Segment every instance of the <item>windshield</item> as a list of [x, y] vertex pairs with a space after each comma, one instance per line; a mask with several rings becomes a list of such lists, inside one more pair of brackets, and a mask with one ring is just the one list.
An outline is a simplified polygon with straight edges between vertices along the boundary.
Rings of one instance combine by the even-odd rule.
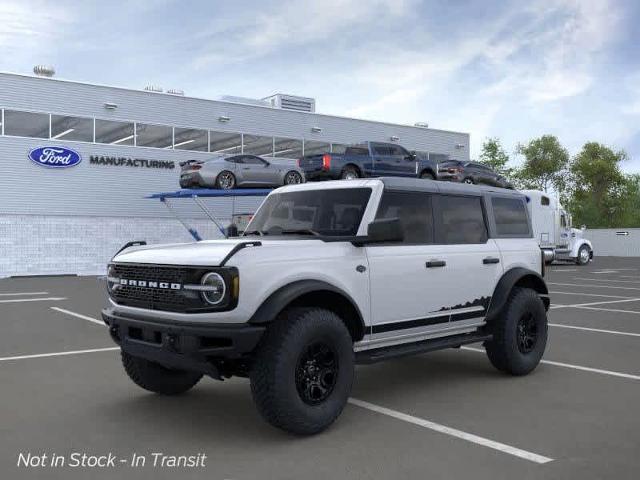
[[244, 235], [285, 235], [289, 234], [323, 236], [355, 236], [371, 193], [371, 188], [345, 188], [343, 189], [309, 190], [271, 194], [265, 201], [247, 227]]

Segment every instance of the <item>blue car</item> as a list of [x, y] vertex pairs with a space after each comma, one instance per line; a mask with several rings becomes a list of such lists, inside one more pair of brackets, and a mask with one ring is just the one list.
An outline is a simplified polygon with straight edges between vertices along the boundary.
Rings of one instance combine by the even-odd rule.
[[329, 153], [303, 156], [298, 162], [299, 166], [304, 172], [307, 181], [338, 179], [352, 179], [368, 177], [393, 176], [434, 179], [438, 179], [438, 167], [436, 162], [429, 159], [428, 154], [410, 152], [401, 146], [393, 143], [371, 142], [364, 143], [348, 146], [343, 154]]

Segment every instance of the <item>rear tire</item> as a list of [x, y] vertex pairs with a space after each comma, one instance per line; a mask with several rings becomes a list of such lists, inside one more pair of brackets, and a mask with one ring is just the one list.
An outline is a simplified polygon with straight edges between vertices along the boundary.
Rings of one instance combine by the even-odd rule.
[[578, 254], [576, 258], [576, 264], [582, 266], [586, 265], [589, 263], [591, 255], [590, 249], [587, 245], [583, 245], [578, 249]]
[[236, 185], [236, 179], [233, 173], [225, 170], [219, 173], [216, 178], [215, 184], [216, 188], [224, 190], [228, 190], [233, 189]]
[[346, 165], [343, 169], [341, 173], [341, 179], [351, 180], [352, 179], [357, 179], [361, 177], [357, 168], [351, 165]]
[[290, 171], [288, 172], [287, 172], [284, 178], [284, 185], [288, 185], [299, 184], [303, 183], [303, 179], [301, 174], [298, 172], [294, 171]]
[[157, 363], [133, 356], [121, 350], [122, 363], [127, 374], [132, 381], [143, 389], [156, 393], [166, 395], [175, 395], [183, 393], [195, 386], [202, 379], [202, 374], [178, 370], [169, 369]]
[[435, 180], [435, 176], [430, 172], [426, 171], [420, 174], [420, 178], [423, 179]]
[[494, 320], [491, 330], [494, 338], [486, 343], [486, 351], [489, 358], [494, 367], [503, 372], [513, 375], [525, 375], [534, 370], [539, 363], [545, 351], [547, 340], [547, 317], [543, 302], [533, 289], [514, 287], [500, 316]]
[[250, 375], [252, 395], [258, 410], [267, 422], [280, 429], [299, 435], [308, 435], [318, 433], [331, 425], [343, 410], [351, 390], [354, 372], [354, 359], [352, 338], [342, 320], [333, 312], [319, 308], [296, 308], [284, 312], [268, 328], [260, 344]]

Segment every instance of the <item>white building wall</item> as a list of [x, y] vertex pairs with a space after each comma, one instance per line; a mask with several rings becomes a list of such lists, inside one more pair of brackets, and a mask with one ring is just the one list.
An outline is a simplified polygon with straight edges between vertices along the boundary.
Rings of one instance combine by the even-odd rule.
[[589, 239], [593, 245], [595, 257], [600, 256], [640, 257], [640, 228], [621, 228], [619, 229], [589, 229], [585, 231], [585, 238]]
[[[74, 274], [87, 275], [105, 275], [106, 265], [116, 252], [126, 243], [133, 240], [145, 240], [149, 244], [194, 241], [178, 221], [166, 219], [156, 219], [144, 217], [128, 217], [47, 216], [35, 215], [1, 215], [0, 220], [0, 277], [28, 275]], [[198, 219], [187, 219], [205, 239], [221, 238], [221, 234], [210, 221]]]

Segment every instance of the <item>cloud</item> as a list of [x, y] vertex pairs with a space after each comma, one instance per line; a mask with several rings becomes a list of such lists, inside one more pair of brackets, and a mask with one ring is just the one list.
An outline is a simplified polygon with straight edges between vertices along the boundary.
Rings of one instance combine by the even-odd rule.
[[417, 0], [324, 0], [320, 2], [311, 2], [304, 0], [288, 0], [250, 17], [240, 16], [232, 20], [223, 17], [198, 35], [205, 43], [205, 49], [192, 62], [195, 67], [200, 69], [214, 65], [244, 62], [273, 52], [279, 49], [305, 45], [318, 40], [337, 42], [340, 38], [348, 35], [351, 29], [365, 26], [373, 31], [377, 25], [408, 15]]
[[22, 54], [27, 49], [41, 50], [50, 39], [58, 37], [64, 30], [64, 24], [70, 22], [70, 16], [66, 9], [51, 7], [52, 4], [45, 2], [31, 2], [8, 0], [3, 0], [0, 4], [0, 49], [4, 50], [6, 55]]

